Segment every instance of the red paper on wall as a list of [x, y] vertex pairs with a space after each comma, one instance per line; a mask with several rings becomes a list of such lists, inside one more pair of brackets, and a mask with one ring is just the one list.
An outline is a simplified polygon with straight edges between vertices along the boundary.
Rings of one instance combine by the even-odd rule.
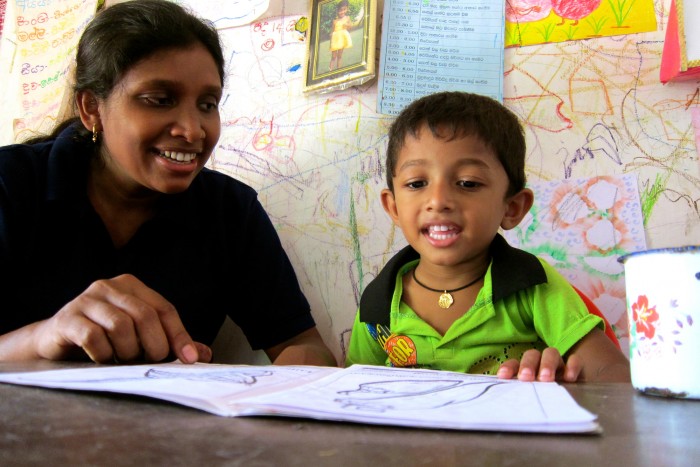
[[[700, 80], [700, 65], [695, 64], [696, 60], [689, 61], [686, 54], [687, 48], [685, 30], [685, 18], [682, 0], [672, 0], [671, 5], [662, 55], [660, 75], [660, 82], [665, 83], [672, 81], [682, 81], [694, 79]], [[681, 9], [677, 8], [676, 1], [680, 3]], [[697, 27], [697, 24], [691, 25]]]

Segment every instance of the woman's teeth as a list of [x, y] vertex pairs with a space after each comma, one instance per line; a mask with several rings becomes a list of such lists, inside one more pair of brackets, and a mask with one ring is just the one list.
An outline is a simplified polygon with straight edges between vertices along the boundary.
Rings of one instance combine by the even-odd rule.
[[196, 153], [187, 153], [171, 151], [164, 151], [160, 153], [160, 157], [164, 157], [175, 161], [188, 163], [195, 159], [197, 155]]

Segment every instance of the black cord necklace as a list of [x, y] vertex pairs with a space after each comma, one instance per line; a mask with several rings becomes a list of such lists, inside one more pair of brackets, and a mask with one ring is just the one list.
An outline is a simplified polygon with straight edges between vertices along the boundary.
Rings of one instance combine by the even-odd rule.
[[441, 308], [446, 309], [450, 307], [454, 302], [454, 300], [451, 293], [465, 289], [475, 284], [483, 278], [485, 274], [481, 275], [469, 283], [461, 287], [449, 290], [443, 289], [434, 289], [427, 286], [419, 281], [416, 276], [416, 267], [412, 271], [413, 278], [418, 285], [428, 290], [435, 292], [441, 293], [438, 304]]

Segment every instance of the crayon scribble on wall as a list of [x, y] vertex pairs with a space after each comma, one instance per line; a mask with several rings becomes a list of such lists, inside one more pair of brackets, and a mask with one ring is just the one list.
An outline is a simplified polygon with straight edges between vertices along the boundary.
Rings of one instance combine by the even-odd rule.
[[[524, 225], [528, 230], [519, 239], [524, 249], [539, 248], [559, 265], [569, 265], [567, 276], [595, 300], [624, 342], [626, 330], [620, 314], [624, 292], [618, 273], [602, 266], [616, 266], [614, 254], [637, 248], [644, 237], [649, 248], [696, 244], [700, 236], [700, 178], [695, 128], [691, 116], [697, 101], [698, 86], [695, 82], [659, 84], [659, 67], [670, 0], [654, 0], [654, 18], [659, 30], [578, 41], [556, 41], [531, 47], [509, 47], [505, 52], [504, 103], [523, 121], [528, 147], [526, 166], [528, 181], [543, 202], [549, 193], [568, 194], [570, 200], [595, 198], [595, 209], [586, 208], [590, 216], [572, 223], [567, 229], [546, 220]], [[256, 189], [275, 226], [290, 257], [324, 339], [341, 358], [362, 290], [405, 241], [381, 207], [380, 192], [386, 185], [384, 167], [386, 133], [392, 118], [376, 112], [377, 92], [376, 81], [326, 94], [303, 94], [306, 38], [294, 28], [298, 19], [309, 14], [307, 0], [279, 0], [251, 24], [221, 30], [227, 62], [226, 86], [221, 104], [222, 134], [209, 166], [236, 177]], [[577, 232], [578, 250], [557, 248], [537, 240], [555, 224], [559, 231]], [[650, 0], [636, 0], [634, 12], [643, 15]], [[221, 2], [221, 17], [230, 15], [233, 2]], [[613, 21], [608, 0], [602, 0], [600, 8]], [[47, 101], [39, 101], [31, 110], [38, 117]], [[588, 186], [599, 191], [576, 195], [576, 190]], [[596, 12], [577, 21], [581, 25], [603, 13]], [[605, 201], [624, 200], [629, 206], [612, 203], [609, 210]], [[561, 219], [576, 219], [565, 208]], [[547, 20], [560, 23], [552, 9]], [[544, 207], [532, 214], [543, 220]], [[626, 215], [634, 205], [637, 216]], [[575, 27], [569, 19], [562, 28]]]

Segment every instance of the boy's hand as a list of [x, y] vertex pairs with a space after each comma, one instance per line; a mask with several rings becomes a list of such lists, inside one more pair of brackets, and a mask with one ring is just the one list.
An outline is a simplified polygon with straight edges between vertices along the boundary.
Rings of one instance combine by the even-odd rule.
[[510, 379], [516, 377], [521, 381], [532, 381], [551, 382], [555, 381], [572, 382], [577, 382], [582, 369], [582, 361], [575, 355], [571, 355], [566, 364], [556, 348], [552, 347], [548, 347], [542, 352], [532, 349], [525, 352], [520, 362], [514, 359], [508, 360], [500, 366], [496, 376], [501, 379]]

